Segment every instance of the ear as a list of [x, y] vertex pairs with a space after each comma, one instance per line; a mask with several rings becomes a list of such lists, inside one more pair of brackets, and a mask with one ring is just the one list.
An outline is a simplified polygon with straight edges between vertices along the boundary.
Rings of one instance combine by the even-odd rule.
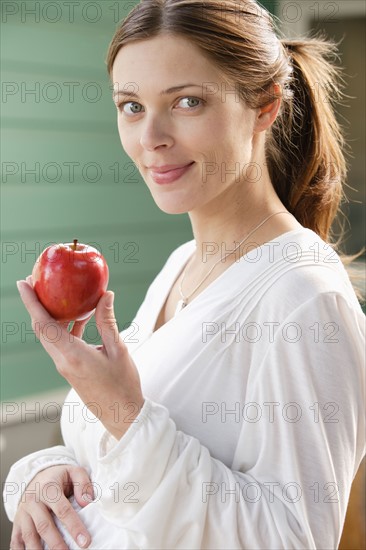
[[[272, 101], [263, 107], [259, 108], [254, 128], [254, 131], [259, 133], [266, 130], [273, 124], [277, 117], [281, 104], [281, 88], [279, 84], [274, 84], [269, 93]], [[268, 97], [268, 91], [267, 94]]]

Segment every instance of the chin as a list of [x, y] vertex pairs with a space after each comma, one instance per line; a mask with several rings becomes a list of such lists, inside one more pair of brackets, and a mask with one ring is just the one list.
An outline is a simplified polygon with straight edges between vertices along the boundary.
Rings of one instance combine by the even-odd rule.
[[172, 214], [170, 215], [179, 214], [183, 214], [187, 213], [191, 209], [189, 205], [183, 202], [183, 203], [173, 199], [172, 197], [168, 200], [164, 199], [161, 197], [157, 197], [153, 196], [155, 203], [160, 210], [167, 214]]
[[189, 211], [188, 208], [180, 207], [177, 205], [167, 205], [165, 204], [163, 205], [156, 202], [157, 205], [160, 210], [167, 214], [175, 215], [188, 213], [187, 212]]

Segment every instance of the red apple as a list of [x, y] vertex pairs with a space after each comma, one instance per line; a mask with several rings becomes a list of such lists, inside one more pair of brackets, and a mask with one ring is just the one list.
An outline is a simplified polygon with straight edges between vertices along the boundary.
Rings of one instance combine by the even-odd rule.
[[32, 273], [33, 287], [39, 300], [53, 318], [62, 322], [80, 320], [84, 319], [94, 311], [99, 300], [107, 288], [109, 277], [109, 272], [107, 264], [104, 258], [96, 248], [80, 243], [75, 239], [73, 243], [57, 244], [50, 246], [44, 250], [35, 263]]

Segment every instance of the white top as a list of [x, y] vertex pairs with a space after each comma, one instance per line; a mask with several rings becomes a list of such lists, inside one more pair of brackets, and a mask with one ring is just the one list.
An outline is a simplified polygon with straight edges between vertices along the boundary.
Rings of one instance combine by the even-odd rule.
[[[139, 370], [145, 403], [138, 417], [119, 442], [111, 436], [71, 390], [63, 407], [62, 428], [65, 445], [33, 453], [14, 464], [6, 481], [19, 487], [48, 465], [62, 463], [79, 464], [87, 469], [94, 483], [95, 501], [82, 509], [71, 499], [93, 537], [92, 549], [326, 549], [338, 547], [353, 479], [365, 452], [364, 389], [365, 366], [364, 359], [365, 319], [345, 270], [336, 253], [311, 230], [302, 228], [286, 233], [248, 253], [233, 264], [171, 320], [153, 334], [156, 319], [174, 282], [196, 247], [194, 239], [175, 249], [151, 285], [131, 327], [121, 333]], [[22, 490], [7, 490], [4, 486], [8, 518], [13, 519]], [[78, 548], [60, 524], [69, 548]]]

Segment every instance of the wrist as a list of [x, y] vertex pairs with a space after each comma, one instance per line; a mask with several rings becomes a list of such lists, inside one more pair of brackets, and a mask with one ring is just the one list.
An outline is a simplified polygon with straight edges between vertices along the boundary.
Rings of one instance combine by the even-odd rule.
[[145, 402], [144, 398], [142, 397], [137, 401], [132, 401], [121, 403], [116, 401], [110, 408], [113, 414], [104, 425], [107, 431], [119, 441], [127, 431], [134, 423], [138, 422], [137, 418]]

